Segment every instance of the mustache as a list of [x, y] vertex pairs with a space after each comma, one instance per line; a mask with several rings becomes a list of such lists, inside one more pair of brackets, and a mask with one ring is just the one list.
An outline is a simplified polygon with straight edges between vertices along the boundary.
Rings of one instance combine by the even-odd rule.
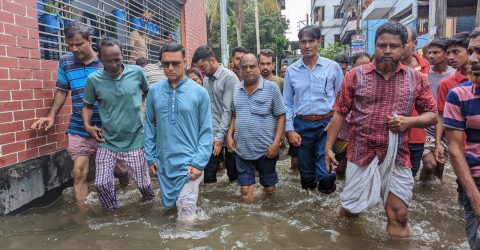
[[480, 69], [480, 63], [471, 63], [471, 70], [474, 71], [479, 71]]

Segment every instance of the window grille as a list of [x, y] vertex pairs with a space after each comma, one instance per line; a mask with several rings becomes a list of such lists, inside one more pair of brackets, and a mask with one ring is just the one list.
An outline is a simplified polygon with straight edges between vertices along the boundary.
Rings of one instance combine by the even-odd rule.
[[[147, 43], [146, 55], [151, 62], [159, 62], [159, 47], [168, 41], [175, 41], [181, 43], [181, 27], [180, 6], [177, 0], [37, 0], [41, 57], [48, 60], [57, 60], [68, 51], [63, 31], [70, 22], [74, 21], [88, 24], [93, 30], [93, 36], [94, 50], [101, 37], [112, 37], [118, 39], [123, 46], [124, 54], [124, 60], [134, 64], [133, 53], [135, 49], [128, 44], [132, 41], [132, 31], [140, 32]], [[146, 12], [151, 13], [151, 19], [147, 16]]]

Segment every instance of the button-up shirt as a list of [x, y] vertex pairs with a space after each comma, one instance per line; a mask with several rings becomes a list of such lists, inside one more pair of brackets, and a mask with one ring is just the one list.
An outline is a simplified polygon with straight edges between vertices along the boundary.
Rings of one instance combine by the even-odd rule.
[[203, 86], [207, 89], [211, 101], [212, 115], [212, 126], [214, 139], [223, 143], [231, 118], [231, 111], [233, 96], [234, 86], [241, 83], [234, 72], [222, 66], [220, 66], [212, 77], [205, 77]]
[[479, 114], [480, 106], [480, 87], [475, 85], [470, 80], [452, 89], [447, 95], [444, 113], [444, 126], [448, 128], [457, 130], [464, 131], [466, 135], [465, 150], [465, 157], [471, 173], [473, 177], [480, 177], [480, 118]]
[[233, 106], [233, 111], [236, 115], [235, 124], [235, 138], [237, 155], [246, 160], [256, 160], [265, 155], [269, 147], [274, 141], [276, 125], [276, 117], [284, 114], [286, 110], [279, 88], [274, 82], [260, 78], [257, 88], [250, 96], [246, 93], [243, 83], [235, 86]]
[[469, 80], [457, 70], [453, 75], [447, 77], [440, 81], [439, 88], [438, 86], [437, 100], [438, 110], [439, 112], [443, 112], [447, 95], [450, 90], [454, 87], [458, 85], [467, 81]]
[[[348, 72], [334, 106], [334, 110], [344, 115], [351, 113], [351, 123], [352, 127], [349, 131], [349, 145], [347, 153], [348, 160], [360, 166], [367, 166], [377, 156], [381, 164], [385, 158], [388, 147], [388, 117], [394, 114], [406, 116], [411, 116], [415, 108], [419, 113], [430, 112], [436, 112], [436, 106], [428, 83], [427, 76], [401, 64], [397, 68], [394, 74], [389, 80], [385, 80], [376, 70], [374, 62], [355, 68]], [[396, 163], [401, 166], [411, 167], [408, 146], [407, 133], [400, 134]]]
[[316, 64], [310, 69], [301, 59], [289, 66], [286, 73], [284, 81], [283, 94], [284, 99], [287, 110], [286, 117], [286, 131], [294, 130], [293, 119], [296, 115], [323, 115], [331, 112], [336, 97], [340, 89], [343, 79], [343, 73], [339, 65], [334, 61], [318, 56]]

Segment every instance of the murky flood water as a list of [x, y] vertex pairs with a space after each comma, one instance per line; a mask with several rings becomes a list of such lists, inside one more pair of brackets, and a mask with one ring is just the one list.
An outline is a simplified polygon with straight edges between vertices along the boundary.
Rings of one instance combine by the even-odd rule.
[[[265, 195], [259, 186], [255, 191], [256, 203], [252, 205], [243, 204], [239, 197], [239, 189], [235, 183], [229, 183], [225, 173], [214, 186], [202, 187], [197, 220], [194, 225], [184, 225], [176, 222], [176, 211], [166, 211], [160, 204], [158, 197], [152, 202], [140, 204], [140, 193], [132, 187], [118, 191], [120, 209], [110, 214], [103, 213], [95, 192], [90, 193], [88, 199], [92, 212], [85, 216], [77, 215], [72, 188], [65, 190], [64, 195], [48, 207], [31, 209], [21, 214], [0, 218], [0, 249], [201, 249], [298, 249], [302, 248], [317, 249], [467, 249], [463, 227], [463, 211], [456, 202], [456, 190], [455, 177], [450, 167], [446, 171], [443, 184], [437, 183], [422, 184], [416, 183], [410, 213], [411, 237], [407, 239], [391, 239], [386, 232], [386, 217], [381, 203], [356, 219], [337, 218], [339, 206], [339, 194], [343, 187], [343, 181], [338, 181], [338, 191], [329, 196], [302, 190], [299, 183], [299, 176], [288, 169], [289, 159], [278, 162], [279, 181], [277, 194]], [[157, 180], [153, 180], [158, 190]]]

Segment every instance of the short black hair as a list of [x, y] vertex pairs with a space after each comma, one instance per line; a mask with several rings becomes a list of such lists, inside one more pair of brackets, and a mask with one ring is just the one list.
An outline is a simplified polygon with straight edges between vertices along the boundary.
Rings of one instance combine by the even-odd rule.
[[258, 55], [257, 59], [260, 60], [260, 56], [263, 56], [272, 58], [272, 63], [274, 63], [275, 55], [273, 51], [269, 49], [261, 49]]
[[170, 42], [161, 47], [159, 55], [160, 61], [162, 58], [162, 56], [164, 52], [181, 52], [183, 58], [185, 58], [185, 51], [184, 47], [180, 44], [174, 42]]
[[143, 67], [149, 63], [147, 58], [143, 57], [141, 57], [137, 59], [135, 63], [137, 65]]
[[101, 58], [101, 54], [102, 48], [107, 47], [118, 46], [120, 50], [121, 53], [123, 54], [122, 46], [121, 45], [117, 39], [109, 37], [105, 37], [101, 39], [98, 46], [98, 57]]
[[66, 39], [70, 39], [74, 37], [77, 33], [81, 34], [82, 38], [87, 40], [91, 37], [93, 33], [93, 29], [87, 25], [83, 23], [77, 22], [71, 22], [71, 24], [67, 26], [64, 30], [65, 37]]
[[368, 57], [371, 61], [371, 58], [369, 54], [365, 52], [361, 52], [354, 54], [352, 57], [352, 63], [353, 65], [356, 64], [357, 60], [363, 57]]
[[200, 60], [203, 60], [213, 58], [211, 57], [215, 58], [215, 55], [212, 49], [206, 45], [204, 45], [199, 47], [198, 47], [196, 51], [194, 53], [192, 57], [192, 63], [196, 63]]
[[453, 45], [462, 47], [466, 49], [468, 49], [469, 40], [470, 32], [464, 31], [466, 32], [461, 32], [454, 35], [454, 36], [447, 40], [446, 44], [447, 48]]
[[348, 64], [349, 62], [348, 57], [344, 54], [339, 54], [341, 55], [337, 55], [333, 60], [338, 63], [343, 63]]
[[235, 54], [236, 53], [242, 53], [246, 54], [249, 53], [247, 49], [245, 47], [239, 46], [234, 48], [233, 49], [231, 55], [232, 58]]
[[321, 38], [321, 30], [319, 26], [315, 25], [307, 25], [300, 30], [298, 34], [298, 39], [300, 40], [306, 35], [316, 40], [322, 39]]
[[479, 36], [480, 36], [480, 28], [477, 28], [471, 32], [469, 36], [469, 39], [473, 39]]
[[445, 52], [447, 49], [448, 48], [446, 44], [447, 44], [445, 39], [435, 39], [431, 41], [427, 46], [427, 48], [433, 47], [437, 47], [441, 49]]
[[386, 23], [381, 25], [377, 30], [375, 34], [375, 43], [376, 45], [379, 36], [385, 33], [401, 36], [400, 37], [402, 44], [404, 44], [407, 42], [408, 36], [407, 30], [405, 26], [397, 22], [390, 21]]

